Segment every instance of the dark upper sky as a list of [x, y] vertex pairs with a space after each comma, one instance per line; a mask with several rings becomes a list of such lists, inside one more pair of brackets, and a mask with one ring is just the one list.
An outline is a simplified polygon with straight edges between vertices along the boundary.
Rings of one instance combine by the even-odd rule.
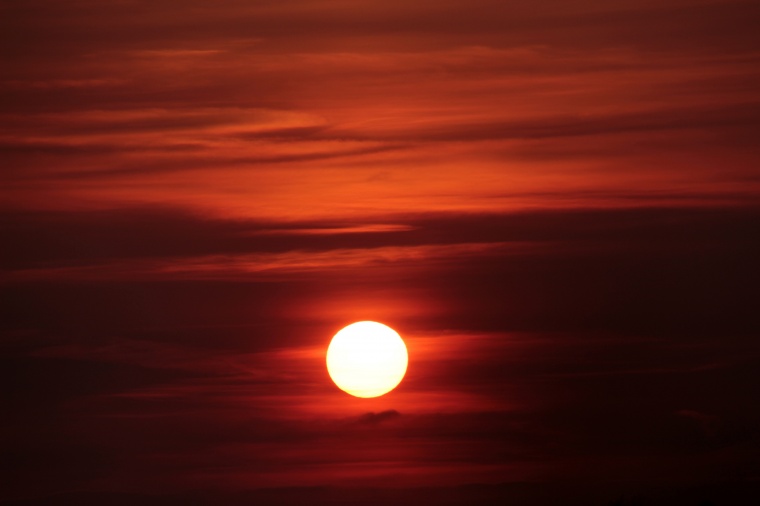
[[[758, 317], [760, 238], [760, 6], [755, 2], [706, 0], [538, 1], [170, 1], [8, 0], [0, 2], [0, 347], [3, 504], [437, 504], [734, 504], [760, 495], [760, 325]], [[397, 390], [374, 400], [351, 398], [332, 385], [323, 363], [326, 347], [335, 331], [356, 320], [378, 320], [398, 330], [411, 353], [408, 374]]]

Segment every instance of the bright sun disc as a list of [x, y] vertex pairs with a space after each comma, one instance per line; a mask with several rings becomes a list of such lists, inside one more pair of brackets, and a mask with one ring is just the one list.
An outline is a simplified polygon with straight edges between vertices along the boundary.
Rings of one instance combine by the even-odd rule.
[[326, 358], [328, 373], [337, 386], [342, 390], [356, 397], [368, 398], [377, 397], [393, 390], [402, 380], [407, 369], [408, 361], [407, 349], [399, 334], [387, 326], [376, 322], [362, 321], [346, 326], [334, 336], [328, 348]]

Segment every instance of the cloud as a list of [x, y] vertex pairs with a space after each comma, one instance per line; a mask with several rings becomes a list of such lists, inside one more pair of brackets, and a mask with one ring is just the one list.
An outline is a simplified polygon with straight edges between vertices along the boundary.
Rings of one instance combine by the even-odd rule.
[[359, 425], [375, 425], [399, 418], [401, 415], [397, 410], [389, 410], [378, 413], [370, 412], [360, 416], [355, 423]]
[[622, 253], [644, 252], [661, 253], [721, 243], [728, 247], [756, 247], [751, 231], [759, 213], [755, 208], [687, 207], [672, 208], [544, 210], [507, 213], [432, 213], [392, 214], [376, 219], [334, 219], [299, 221], [272, 221], [260, 219], [229, 219], [168, 208], [149, 207], [103, 211], [58, 213], [36, 212], [6, 214], [0, 222], [0, 234], [8, 246], [4, 251], [3, 262], [9, 270], [25, 267], [88, 266], [110, 261], [148, 260], [158, 266], [164, 261], [176, 262], [176, 269], [183, 264], [224, 268], [233, 266], [229, 262], [275, 262], [301, 256], [306, 263], [310, 257], [320, 265], [320, 254], [337, 263], [350, 260], [352, 254], [375, 254], [376, 259], [402, 259], [414, 260], [417, 255], [446, 257], [481, 251], [487, 255], [525, 252], [548, 247], [571, 251], [580, 248], [616, 248]]
[[[757, 240], [758, 5], [745, 1], [640, 0], [564, 2], [341, 0], [174, 2], [169, 0], [116, 2], [29, 0], [0, 6], [2, 66], [0, 114], [0, 340], [4, 415], [0, 440], [9, 457], [0, 466], [12, 489], [0, 499], [77, 491], [211, 491], [171, 501], [224, 503], [219, 491], [261, 489], [231, 498], [241, 503], [342, 501], [349, 503], [491, 502], [604, 504], [639, 486], [655, 492], [677, 483], [748, 483], [757, 476], [757, 343]], [[388, 397], [352, 399], [329, 382], [323, 353], [330, 336], [348, 322], [365, 319], [387, 322], [407, 339], [411, 365], [403, 382]], [[61, 496], [61, 502], [153, 501], [149, 496], [76, 494]], [[700, 488], [685, 500], [695, 505], [709, 494]], [[679, 502], [653, 492], [664, 505]]]

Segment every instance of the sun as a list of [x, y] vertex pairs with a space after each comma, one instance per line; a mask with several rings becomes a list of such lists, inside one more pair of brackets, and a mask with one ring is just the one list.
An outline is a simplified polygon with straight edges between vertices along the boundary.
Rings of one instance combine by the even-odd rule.
[[371, 321], [362, 321], [346, 326], [333, 337], [327, 351], [326, 360], [329, 375], [340, 389], [356, 397], [369, 398], [381, 396], [393, 390], [402, 380], [406, 372], [408, 364], [408, 354], [404, 342], [397, 332], [385, 325]]

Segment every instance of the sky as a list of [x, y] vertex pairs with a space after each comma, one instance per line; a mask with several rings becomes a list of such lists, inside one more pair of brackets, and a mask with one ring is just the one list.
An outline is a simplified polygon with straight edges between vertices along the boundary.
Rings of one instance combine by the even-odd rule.
[[[0, 334], [2, 478], [0, 505], [115, 504], [482, 504], [717, 505], [760, 499], [760, 324], [758, 320], [760, 237], [760, 6], [754, 1], [708, 0], [609, 1], [383, 0], [151, 0], [0, 0]], [[324, 364], [327, 346], [338, 329], [362, 320], [379, 321], [399, 331], [409, 350], [409, 370], [398, 388], [376, 399], [352, 398], [332, 384]]]

